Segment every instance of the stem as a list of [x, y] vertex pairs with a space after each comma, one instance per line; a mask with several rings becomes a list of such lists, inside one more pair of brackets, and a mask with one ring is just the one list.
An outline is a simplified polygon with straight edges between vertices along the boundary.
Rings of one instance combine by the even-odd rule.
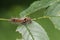
[[9, 19], [1, 18], [0, 19], [2, 21], [9, 21]]
[[40, 17], [31, 19], [34, 20], [45, 18], [49, 18], [56, 17], [60, 17], [60, 16], [44, 16]]
[[31, 20], [35, 20], [45, 18], [49, 18], [49, 16], [41, 16], [43, 17], [34, 18]]

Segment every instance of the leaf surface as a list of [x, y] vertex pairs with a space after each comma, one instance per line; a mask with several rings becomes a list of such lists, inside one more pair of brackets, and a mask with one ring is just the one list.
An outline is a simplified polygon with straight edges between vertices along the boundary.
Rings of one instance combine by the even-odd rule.
[[50, 18], [50, 19], [53, 23], [55, 27], [56, 28], [60, 30], [60, 3], [57, 3], [53, 5], [48, 8], [47, 13], [46, 15], [51, 17]]
[[19, 27], [15, 30], [18, 31], [18, 32], [23, 34], [22, 35], [23, 40], [49, 40], [49, 39], [46, 32], [41, 25], [34, 21], [32, 21], [32, 23], [25, 26], [24, 25], [20, 26], [17, 26]]
[[58, 1], [60, 0], [42, 0], [40, 1], [36, 1], [32, 3], [29, 7], [20, 13], [20, 17], [25, 17], [30, 14], [35, 12], [43, 8], [45, 8], [57, 2]]

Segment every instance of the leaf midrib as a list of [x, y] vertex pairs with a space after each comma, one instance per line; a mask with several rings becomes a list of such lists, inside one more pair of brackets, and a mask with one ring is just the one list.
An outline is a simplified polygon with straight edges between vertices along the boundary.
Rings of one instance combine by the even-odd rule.
[[31, 36], [33, 40], [34, 40], [34, 38], [31, 32], [27, 26], [26, 24], [25, 26], [27, 30]]

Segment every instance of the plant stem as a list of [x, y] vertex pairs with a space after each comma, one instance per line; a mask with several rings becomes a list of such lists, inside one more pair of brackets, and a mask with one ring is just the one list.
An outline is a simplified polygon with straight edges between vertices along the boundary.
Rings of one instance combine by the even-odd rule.
[[2, 21], [9, 21], [9, 19], [1, 18], [0, 19]]
[[34, 18], [31, 20], [36, 20], [44, 18], [49, 18], [56, 17], [60, 17], [60, 16], [41, 16], [43, 17]]
[[41, 16], [43, 17], [34, 18], [31, 20], [35, 20], [45, 18], [49, 18], [49, 16]]

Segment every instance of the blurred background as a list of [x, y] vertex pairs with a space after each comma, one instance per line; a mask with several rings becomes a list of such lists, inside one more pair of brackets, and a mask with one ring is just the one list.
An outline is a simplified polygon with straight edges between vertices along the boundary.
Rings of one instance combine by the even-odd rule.
[[[31, 3], [35, 1], [36, 0], [0, 0], [0, 18], [9, 18], [7, 19], [12, 18], [19, 17], [19, 13], [27, 8]], [[0, 21], [0, 40], [16, 40], [16, 38], [21, 38], [21, 36], [17, 31], [16, 33], [16, 29], [18, 25], [14, 24], [9, 23], [11, 22], [4, 21]]]
[[[0, 0], [0, 18], [14, 18], [14, 17], [19, 17], [20, 15], [19, 15], [20, 12], [26, 9], [26, 8], [28, 8], [30, 4], [37, 0]], [[16, 40], [16, 38], [21, 38], [21, 35], [18, 32], [16, 32], [16, 29], [18, 25], [15, 24], [11, 24], [11, 22], [7, 22], [7, 21], [0, 21], [0, 40]], [[41, 20], [37, 20], [37, 22], [39, 22], [41, 25], [43, 25], [43, 27], [47, 31], [47, 33], [50, 38], [50, 40], [60, 40], [60, 31], [56, 29], [53, 26], [55, 25], [51, 24], [51, 21], [47, 19], [44, 19], [44, 20], [42, 19]], [[41, 13], [42, 14], [45, 9], [40, 10], [38, 13]], [[35, 17], [31, 15], [31, 17]], [[36, 18], [37, 16], [35, 16]], [[35, 14], [36, 15], [36, 14]], [[47, 25], [48, 24], [48, 25]]]

